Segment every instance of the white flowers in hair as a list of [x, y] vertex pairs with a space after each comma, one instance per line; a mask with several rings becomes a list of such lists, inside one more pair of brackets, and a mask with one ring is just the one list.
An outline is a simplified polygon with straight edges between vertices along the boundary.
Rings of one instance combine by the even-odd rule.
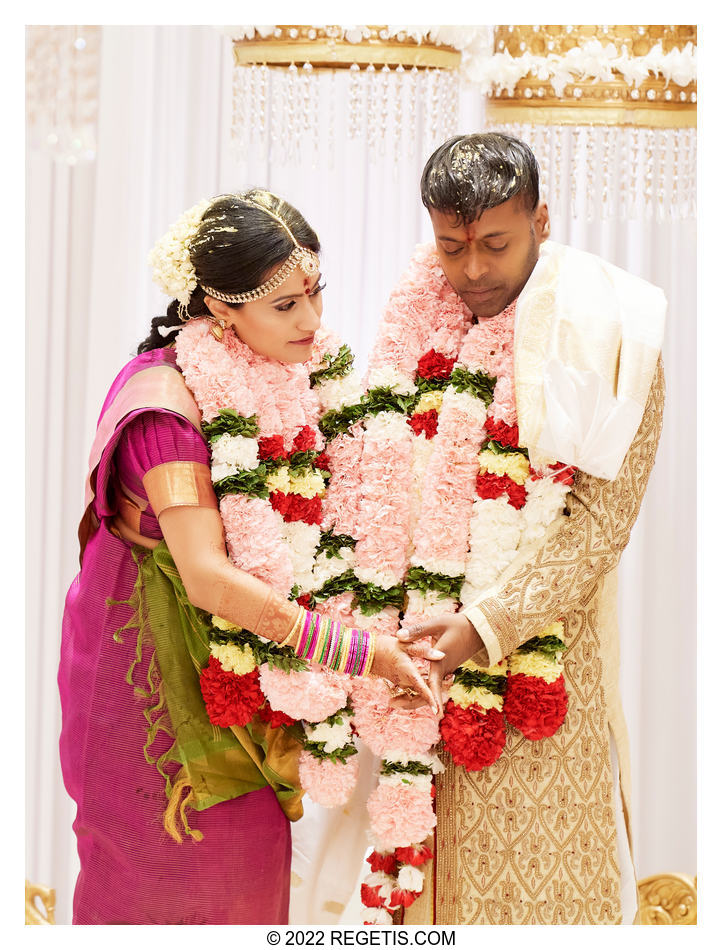
[[181, 304], [187, 306], [193, 291], [197, 285], [196, 274], [190, 259], [189, 245], [198, 230], [203, 215], [210, 205], [209, 200], [202, 200], [181, 215], [164, 236], [158, 240], [149, 254], [148, 259], [153, 271], [152, 276], [154, 281], [169, 297], [177, 299]]

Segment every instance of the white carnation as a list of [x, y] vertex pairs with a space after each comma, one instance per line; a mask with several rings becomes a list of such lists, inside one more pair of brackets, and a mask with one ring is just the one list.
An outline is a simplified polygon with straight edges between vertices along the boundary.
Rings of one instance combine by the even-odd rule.
[[431, 767], [434, 774], [444, 771], [444, 767], [438, 756], [432, 753], [420, 753], [408, 754], [400, 750], [391, 749], [384, 752], [383, 759], [387, 762], [406, 766], [413, 762], [426, 766]]
[[212, 443], [212, 460], [214, 465], [223, 465], [232, 466], [236, 470], [251, 471], [259, 465], [258, 450], [258, 444], [257, 439], [225, 433]]
[[432, 779], [432, 775], [414, 775], [403, 773], [392, 773], [390, 774], [384, 774], [379, 776], [379, 785], [396, 786], [408, 788], [413, 787], [425, 792], [431, 795]]
[[313, 590], [318, 590], [328, 581], [343, 574], [347, 571], [353, 569], [355, 559], [353, 549], [348, 547], [341, 547], [338, 552], [340, 556], [327, 557], [326, 552], [322, 551], [316, 556], [313, 571]]
[[383, 926], [390, 926], [393, 920], [392, 915], [387, 911], [379, 907], [362, 907], [362, 918], [364, 922], [371, 924], [377, 924]]
[[566, 496], [570, 487], [554, 481], [549, 477], [536, 480], [529, 479], [525, 484], [527, 491], [527, 501], [522, 511], [525, 523], [522, 544], [530, 544], [543, 537], [549, 524], [564, 511]]
[[365, 419], [366, 438], [376, 441], [383, 441], [398, 442], [413, 439], [413, 431], [407, 423], [405, 414], [391, 411], [383, 411]]
[[403, 577], [388, 569], [369, 567], [360, 567], [356, 566], [356, 576], [363, 584], [373, 584], [384, 589], [388, 589], [401, 583]]
[[424, 558], [422, 562], [415, 554], [411, 559], [411, 565], [421, 567], [428, 572], [441, 574], [451, 577], [457, 577], [464, 574], [464, 562], [460, 560], [443, 558], [429, 557]]
[[465, 414], [476, 421], [481, 423], [485, 423], [487, 416], [487, 410], [486, 403], [481, 399], [474, 396], [468, 392], [459, 392], [451, 387], [445, 392], [444, 399], [444, 410], [447, 406]]
[[407, 395], [411, 395], [416, 393], [417, 389], [412, 379], [408, 376], [389, 366], [383, 366], [374, 368], [369, 371], [367, 385], [369, 390], [378, 388], [389, 389], [396, 394]]
[[409, 865], [402, 865], [398, 874], [398, 885], [401, 889], [418, 893], [423, 890], [424, 882], [424, 872], [419, 868]]
[[359, 403], [363, 395], [363, 390], [358, 372], [354, 370], [345, 376], [326, 380], [319, 384], [315, 390], [318, 395], [322, 412], [341, 410], [339, 409]]
[[309, 525], [304, 522], [298, 521], [289, 523], [283, 522], [282, 536], [287, 543], [293, 569], [294, 580], [302, 592], [312, 589], [314, 581], [313, 572], [316, 549], [320, 540], [321, 528], [317, 525]]
[[324, 749], [325, 753], [331, 753], [352, 743], [351, 718], [349, 714], [342, 714], [342, 723], [333, 725], [327, 722], [323, 722], [316, 724], [304, 724], [306, 735], [309, 741], [317, 743], [324, 743]]

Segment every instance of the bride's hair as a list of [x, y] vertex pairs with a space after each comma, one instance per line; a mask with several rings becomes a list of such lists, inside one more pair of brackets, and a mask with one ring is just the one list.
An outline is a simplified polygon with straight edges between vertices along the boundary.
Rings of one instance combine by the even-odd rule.
[[[187, 306], [190, 317], [211, 316], [203, 300], [206, 295], [201, 283], [225, 294], [241, 294], [259, 287], [275, 269], [288, 258], [294, 248], [291, 238], [272, 216], [261, 210], [265, 207], [284, 221], [300, 245], [318, 253], [320, 245], [317, 235], [300, 212], [282, 198], [262, 189], [252, 189], [243, 193], [220, 196], [212, 200], [188, 249], [198, 282]], [[138, 347], [137, 354], [167, 345], [183, 324], [179, 315], [179, 302], [173, 299], [164, 315], [153, 318], [149, 335]]]

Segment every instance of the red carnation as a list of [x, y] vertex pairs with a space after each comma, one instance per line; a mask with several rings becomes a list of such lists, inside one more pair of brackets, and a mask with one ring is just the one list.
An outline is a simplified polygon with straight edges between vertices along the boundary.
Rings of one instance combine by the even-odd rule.
[[499, 442], [501, 445], [514, 448], [518, 448], [518, 444], [519, 434], [517, 425], [510, 426], [500, 420], [495, 420], [492, 416], [488, 416], [485, 423], [486, 434], [489, 439]]
[[211, 655], [208, 666], [200, 673], [200, 686], [210, 722], [215, 725], [226, 727], [234, 725], [243, 726], [249, 722], [265, 701], [265, 697], [260, 688], [258, 668], [241, 676], [234, 673], [223, 670], [221, 663]]
[[323, 451], [318, 453], [314, 463], [316, 467], [325, 471], [331, 471], [331, 467], [330, 460], [328, 456], [325, 451]]
[[311, 601], [311, 597], [310, 593], [305, 593], [296, 598], [296, 602], [303, 607], [310, 610]]
[[413, 415], [406, 420], [417, 436], [424, 433], [427, 438], [432, 438], [437, 434], [438, 426], [438, 411], [432, 408], [431, 410]]
[[432, 851], [428, 846], [424, 845], [418, 846], [400, 847], [395, 850], [394, 855], [397, 861], [402, 864], [409, 864], [415, 867], [419, 867], [432, 858]]
[[526, 501], [526, 489], [523, 484], [519, 485], [507, 475], [501, 476], [487, 472], [477, 474], [476, 492], [482, 499], [495, 499], [504, 494], [508, 495], [509, 504], [518, 510], [522, 508]]
[[564, 721], [568, 707], [568, 701], [563, 674], [551, 683], [547, 683], [543, 678], [519, 673], [508, 675], [503, 711], [507, 721], [521, 732], [527, 739], [536, 740], [555, 734]]
[[310, 426], [304, 425], [297, 434], [293, 441], [293, 451], [307, 451], [315, 448], [316, 438], [314, 431]]
[[417, 369], [418, 375], [425, 379], [449, 379], [455, 364], [454, 359], [449, 359], [432, 349], [425, 354], [419, 361]]
[[393, 908], [401, 906], [407, 907], [411, 906], [421, 893], [397, 888], [393, 890], [389, 899], [389, 906]]
[[273, 710], [267, 701], [258, 711], [259, 718], [264, 722], [269, 723], [273, 729], [285, 725], [292, 725], [297, 721], [281, 711]]
[[370, 864], [371, 870], [374, 872], [382, 871], [391, 876], [397, 875], [397, 860], [394, 853], [383, 854], [373, 850], [372, 853], [366, 858], [366, 862]]
[[271, 507], [280, 513], [286, 522], [302, 521], [309, 524], [321, 524], [321, 497], [317, 495], [311, 498], [306, 498], [298, 494], [293, 493], [273, 492], [270, 496]]
[[262, 460], [279, 459], [283, 459], [287, 458], [287, 454], [284, 448], [284, 443], [282, 435], [271, 435], [273, 436], [262, 437], [258, 439], [258, 448], [259, 458]]
[[449, 699], [445, 708], [445, 714], [440, 724], [441, 735], [455, 764], [464, 767], [469, 771], [479, 770], [493, 764], [500, 756], [505, 744], [504, 716], [496, 709], [483, 710], [478, 704], [472, 704], [466, 708], [459, 706]]
[[371, 907], [385, 907], [384, 901], [379, 895], [381, 885], [372, 886], [362, 883], [361, 888], [361, 901], [364, 906]]

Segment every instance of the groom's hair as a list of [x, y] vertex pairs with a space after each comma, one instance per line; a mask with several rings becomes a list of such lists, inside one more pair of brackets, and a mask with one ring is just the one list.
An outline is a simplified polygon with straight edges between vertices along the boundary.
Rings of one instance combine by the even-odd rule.
[[456, 213], [458, 221], [468, 224], [477, 219], [486, 210], [497, 206], [517, 195], [521, 195], [530, 214], [536, 209], [539, 199], [539, 168], [533, 153], [526, 143], [506, 134], [490, 132], [456, 136], [443, 143], [428, 159], [421, 178], [421, 197], [425, 207], [447, 213]]

